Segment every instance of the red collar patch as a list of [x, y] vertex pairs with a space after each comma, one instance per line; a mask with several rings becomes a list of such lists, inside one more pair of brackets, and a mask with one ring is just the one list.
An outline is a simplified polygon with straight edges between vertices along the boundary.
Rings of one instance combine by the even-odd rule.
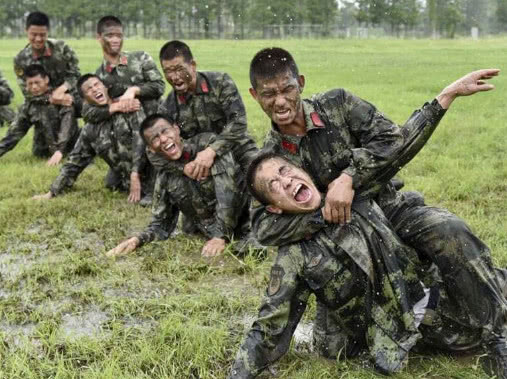
[[317, 112], [311, 112], [310, 115], [312, 121], [315, 127], [320, 127], [318, 128], [325, 127], [325, 126]]
[[177, 94], [178, 102], [181, 104], [186, 104], [186, 99], [185, 95], [183, 95], [179, 94], [178, 96]]
[[114, 67], [108, 62], [106, 64], [105, 70], [107, 73], [111, 73]]
[[200, 84], [202, 92], [205, 93], [209, 93], [209, 89], [206, 81], [204, 80], [202, 80]]
[[182, 155], [184, 161], [187, 162], [191, 159], [191, 156], [189, 152], [188, 151], [184, 151]]
[[[50, 47], [46, 46], [46, 47], [42, 55], [42, 56], [49, 57], [52, 55], [52, 49]], [[32, 55], [34, 59], [38, 59], [40, 56], [34, 50]]]
[[298, 148], [299, 147], [295, 144], [285, 140], [282, 140], [282, 144], [281, 142], [282, 148], [286, 150], [292, 154], [297, 154]]

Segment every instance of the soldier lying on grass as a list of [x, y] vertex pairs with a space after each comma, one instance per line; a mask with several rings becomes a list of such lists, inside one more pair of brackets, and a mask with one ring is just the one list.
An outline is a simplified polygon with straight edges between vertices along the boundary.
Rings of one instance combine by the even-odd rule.
[[18, 114], [12, 123], [6, 135], [0, 142], [0, 157], [15, 147], [18, 143], [27, 133], [33, 124], [34, 130], [32, 150], [33, 155], [45, 158], [49, 157], [48, 166], [53, 166], [59, 164], [64, 155], [68, 154], [72, 149], [79, 136], [79, 130], [74, 106], [57, 105], [50, 102], [50, 97], [53, 89], [49, 86], [49, 76], [42, 65], [34, 64], [27, 67], [24, 71], [24, 76], [26, 88], [30, 96], [19, 109]]
[[[393, 231], [389, 222], [378, 205], [371, 199], [353, 202], [350, 224], [342, 225], [325, 223], [322, 212], [323, 197], [308, 174], [285, 159], [272, 153], [259, 155], [253, 162], [247, 175], [247, 185], [256, 199], [265, 205], [267, 210], [276, 214], [285, 214], [286, 228], [292, 216], [299, 213], [315, 213], [314, 223], [321, 226], [320, 230], [306, 239], [281, 246], [271, 270], [270, 282], [257, 319], [248, 333], [236, 357], [230, 378], [252, 378], [287, 352], [292, 335], [303, 314], [310, 294], [314, 293], [318, 299], [317, 318], [323, 318], [328, 328], [327, 340], [319, 341], [325, 346], [316, 346], [319, 352], [326, 352], [325, 356], [335, 358], [341, 352], [348, 356], [354, 356], [364, 349], [368, 351], [376, 369], [382, 373], [389, 374], [401, 370], [407, 362], [409, 352], [416, 344], [449, 351], [465, 350], [490, 341], [485, 329], [494, 329], [494, 304], [477, 297], [483, 286], [505, 287], [505, 271], [486, 267], [484, 277], [444, 286], [436, 268], [429, 270], [430, 260], [419, 258], [416, 251], [405, 245]], [[446, 289], [457, 285], [465, 287], [484, 313], [484, 325], [476, 324], [473, 316], [463, 313], [461, 304], [448, 297]], [[489, 372], [504, 377], [498, 369], [502, 367], [501, 356], [490, 352], [484, 363]], [[501, 305], [506, 304], [502, 294]]]
[[152, 184], [152, 169], [146, 157], [144, 142], [139, 134], [139, 127], [145, 116], [138, 99], [121, 100], [115, 103], [109, 96], [107, 90], [97, 75], [87, 74], [81, 77], [78, 82], [78, 88], [87, 103], [102, 105], [109, 105], [110, 117], [106, 120], [96, 124], [85, 124], [79, 138], [67, 161], [63, 166], [58, 177], [54, 181], [50, 187], [50, 191], [43, 195], [34, 196], [34, 199], [49, 199], [60, 194], [66, 189], [72, 186], [80, 174], [93, 160], [95, 156], [99, 156], [110, 166], [110, 171], [106, 177], [106, 187], [112, 190], [129, 191], [128, 202], [139, 202], [143, 193], [151, 200]]
[[141, 134], [154, 156], [152, 161], [157, 170], [157, 176], [152, 207], [153, 219], [146, 229], [141, 233], [124, 241], [106, 254], [112, 256], [127, 254], [138, 247], [155, 239], [167, 239], [175, 228], [178, 217], [178, 208], [208, 240], [202, 249], [202, 255], [208, 257], [216, 256], [222, 253], [226, 246], [233, 238], [237, 240], [247, 236], [249, 229], [249, 196], [245, 186], [244, 175], [230, 152], [218, 156], [211, 168], [211, 175], [200, 181], [192, 179], [183, 172], [171, 170], [171, 165], [184, 165], [194, 159], [197, 153], [214, 141], [216, 136], [211, 133], [202, 133], [188, 139], [181, 139], [179, 126], [172, 120], [161, 114], [156, 114], [146, 118], [141, 127]]

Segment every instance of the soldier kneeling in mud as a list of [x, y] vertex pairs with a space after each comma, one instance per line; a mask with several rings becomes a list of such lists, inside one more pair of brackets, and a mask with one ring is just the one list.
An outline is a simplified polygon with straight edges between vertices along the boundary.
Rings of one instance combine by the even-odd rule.
[[106, 254], [112, 256], [127, 254], [142, 245], [157, 239], [167, 239], [176, 227], [179, 209], [208, 240], [202, 249], [202, 255], [208, 257], [220, 255], [229, 241], [241, 239], [249, 235], [249, 195], [246, 189], [244, 175], [230, 152], [217, 157], [210, 171], [211, 175], [202, 180], [192, 179], [187, 171], [191, 169], [187, 164], [195, 159], [196, 154], [211, 144], [217, 136], [212, 133], [201, 133], [185, 140], [181, 138], [179, 128], [175, 121], [162, 114], [153, 114], [142, 122], [140, 134], [148, 146], [150, 161], [157, 170], [152, 209], [152, 221], [144, 231], [124, 241]]
[[[288, 229], [295, 213], [315, 213], [314, 223], [322, 227], [306, 239], [281, 246], [271, 270], [270, 281], [258, 315], [239, 350], [229, 378], [253, 378], [288, 351], [292, 335], [304, 312], [310, 294], [315, 294], [317, 301], [317, 311], [314, 339], [317, 351], [326, 357], [335, 357], [341, 353], [352, 358], [362, 351], [368, 352], [376, 370], [384, 374], [399, 372], [407, 363], [409, 352], [416, 344], [449, 351], [464, 350], [485, 344], [488, 352], [483, 362], [486, 372], [505, 379], [505, 341], [501, 335], [504, 331], [507, 303], [501, 289], [505, 287], [505, 271], [493, 268], [489, 252], [482, 257], [484, 276], [458, 284], [467, 288], [484, 312], [484, 320], [480, 325], [472, 314], [464, 312], [460, 301], [446, 292], [454, 283], [444, 283], [436, 266], [401, 241], [378, 205], [369, 198], [353, 202], [351, 223], [343, 225], [325, 223], [321, 210], [324, 198], [306, 172], [273, 153], [263, 153], [253, 161], [247, 173], [247, 185], [254, 198], [265, 205], [268, 211], [280, 215], [276, 222], [285, 222]], [[497, 297], [495, 304], [483, 295], [485, 287], [495, 289]], [[491, 333], [496, 335], [496, 344], [492, 346]]]

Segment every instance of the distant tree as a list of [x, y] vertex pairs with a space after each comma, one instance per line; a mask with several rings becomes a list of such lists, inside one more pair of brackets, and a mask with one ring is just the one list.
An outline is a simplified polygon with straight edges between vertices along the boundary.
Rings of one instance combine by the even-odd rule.
[[310, 0], [306, 2], [306, 10], [305, 21], [311, 24], [318, 24], [322, 25], [324, 30], [323, 32], [325, 35], [328, 34], [329, 29], [335, 20], [338, 8], [338, 5], [335, 0]]
[[507, 31], [507, 0], [497, 0], [497, 6], [496, 15], [500, 28], [500, 30], [504, 32]]

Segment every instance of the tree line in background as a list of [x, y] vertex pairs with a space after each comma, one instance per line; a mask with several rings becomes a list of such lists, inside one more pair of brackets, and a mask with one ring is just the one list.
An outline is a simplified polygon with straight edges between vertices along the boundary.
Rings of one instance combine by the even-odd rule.
[[437, 37], [453, 38], [457, 35], [468, 35], [474, 26], [483, 34], [504, 33], [507, 29], [507, 0], [292, 0], [189, 0], [185, 1], [169, 0], [114, 0], [102, 1], [60, 0], [0, 0], [0, 35], [4, 37], [16, 37], [24, 34], [24, 20], [28, 11], [39, 10], [48, 13], [51, 19], [53, 36], [82, 38], [94, 36], [96, 21], [103, 15], [112, 14], [122, 18], [126, 35], [147, 38], [228, 38], [249, 39], [253, 38], [322, 37], [366, 37], [369, 33], [378, 36], [386, 35], [404, 37]]

